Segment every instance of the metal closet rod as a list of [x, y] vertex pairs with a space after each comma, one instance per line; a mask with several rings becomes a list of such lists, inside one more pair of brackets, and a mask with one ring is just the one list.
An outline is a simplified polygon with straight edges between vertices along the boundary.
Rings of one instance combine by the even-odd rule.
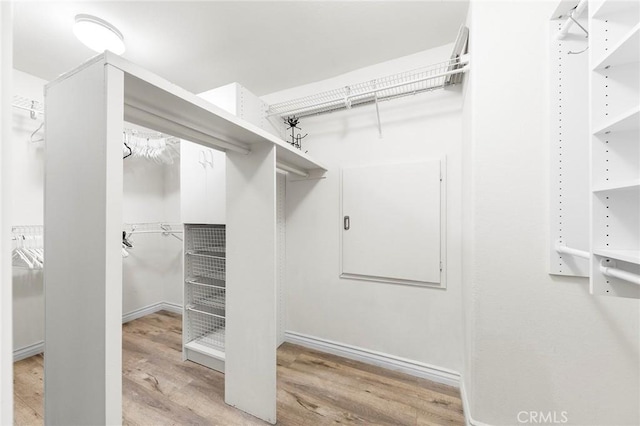
[[170, 119], [159, 112], [153, 112], [142, 106], [134, 105], [130, 102], [124, 104], [125, 116], [142, 125], [146, 127], [165, 127], [168, 125], [182, 135], [184, 139], [193, 139], [204, 142], [208, 145], [213, 145], [223, 149], [246, 155], [250, 153], [250, 148], [246, 145], [235, 142], [229, 141], [202, 131], [193, 127], [189, 127], [174, 120]]
[[586, 8], [589, 0], [580, 0], [575, 9], [569, 11], [567, 20], [564, 23], [556, 36], [558, 39], [562, 39], [567, 35], [569, 30], [574, 23], [581, 27], [582, 30], [588, 33], [586, 29], [581, 26], [576, 20]]
[[586, 259], [590, 259], [591, 257], [590, 252], [568, 247], [559, 241], [557, 241], [555, 245], [555, 250], [559, 253], [563, 254], [567, 254]]
[[301, 169], [300, 169], [288, 164], [280, 162], [276, 162], [276, 168], [286, 172], [292, 173], [301, 177], [305, 178], [309, 177], [309, 173]]
[[[640, 286], [640, 275], [620, 269], [615, 267], [615, 262], [608, 261], [602, 260], [600, 264], [599, 270], [603, 275], [615, 278], [629, 282]], [[607, 267], [606, 263], [611, 265]]]
[[172, 236], [182, 242], [182, 238], [175, 234], [182, 234], [183, 232], [181, 224], [159, 223], [138, 223], [136, 224], [125, 224], [124, 226], [130, 230], [127, 234], [129, 235], [142, 234], [161, 234], [167, 236]]

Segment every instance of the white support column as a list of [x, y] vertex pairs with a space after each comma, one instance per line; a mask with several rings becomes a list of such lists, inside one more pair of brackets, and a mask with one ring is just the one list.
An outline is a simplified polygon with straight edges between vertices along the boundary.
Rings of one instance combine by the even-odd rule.
[[122, 267], [121, 250], [122, 192], [123, 179], [121, 137], [123, 125], [124, 76], [122, 71], [98, 61], [46, 87], [45, 235], [46, 266], [45, 273], [45, 425], [94, 424], [122, 424], [121, 330], [122, 310]]
[[13, 68], [12, 63], [12, 2], [0, 2], [0, 142], [0, 158], [2, 162], [0, 169], [0, 198], [1, 202], [0, 215], [1, 258], [0, 263], [0, 425], [13, 425], [13, 398], [12, 311], [11, 236], [11, 219], [10, 214], [11, 206], [10, 183], [8, 179], [10, 174], [9, 164], [12, 160], [10, 153], [12, 120], [11, 103], [13, 86], [12, 81]]
[[276, 203], [276, 174], [275, 147], [254, 145], [249, 155], [227, 152], [226, 182], [227, 188], [227, 248], [226, 272], [227, 288], [226, 298], [225, 377], [225, 402], [270, 423], [276, 424]]

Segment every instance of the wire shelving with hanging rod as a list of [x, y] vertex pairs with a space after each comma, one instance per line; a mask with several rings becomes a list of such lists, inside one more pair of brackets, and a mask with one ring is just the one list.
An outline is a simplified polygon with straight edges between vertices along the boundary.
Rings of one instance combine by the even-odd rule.
[[294, 115], [300, 117], [331, 112], [380, 102], [416, 94], [445, 88], [462, 82], [462, 74], [468, 70], [469, 60], [467, 54], [449, 60], [424, 67], [371, 80], [327, 91], [312, 95], [270, 105], [267, 112], [268, 116], [278, 116], [285, 117]]
[[12, 107], [30, 112], [31, 118], [36, 118], [36, 115], [44, 116], [44, 105], [42, 102], [18, 95], [14, 95], [12, 102]]
[[43, 226], [32, 225], [30, 226], [16, 226], [12, 227], [12, 236], [13, 244], [12, 263], [14, 267], [25, 268], [35, 270], [43, 269], [44, 265], [43, 232]]
[[[181, 139], [158, 132], [141, 130], [133, 128], [123, 128], [123, 158], [134, 157], [142, 158], [162, 164], [171, 164], [178, 158], [180, 153], [178, 147]], [[42, 102], [19, 95], [13, 95], [12, 107], [29, 112], [32, 119], [40, 117], [44, 117], [44, 105]], [[39, 142], [45, 139], [34, 140], [35, 134], [43, 128], [44, 121], [37, 130], [33, 132], [30, 138], [32, 142]]]

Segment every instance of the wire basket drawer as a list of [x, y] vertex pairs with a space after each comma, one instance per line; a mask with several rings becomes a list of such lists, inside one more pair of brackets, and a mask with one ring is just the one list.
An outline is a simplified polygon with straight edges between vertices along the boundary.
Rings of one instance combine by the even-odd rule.
[[188, 252], [185, 262], [187, 280], [193, 280], [204, 279], [203, 282], [208, 282], [212, 285], [224, 286], [226, 265], [226, 259], [222, 257], [214, 257], [198, 254], [189, 254]]
[[195, 342], [213, 349], [224, 351], [225, 331], [225, 320], [224, 318], [197, 311], [187, 308], [186, 312], [187, 316], [186, 339], [186, 343]]
[[225, 317], [225, 295], [226, 289], [224, 288], [189, 283], [186, 288], [186, 304], [189, 308], [221, 317]]
[[185, 249], [187, 253], [198, 254], [203, 254], [224, 257], [226, 244], [225, 225], [197, 225], [187, 224], [185, 226], [186, 234]]

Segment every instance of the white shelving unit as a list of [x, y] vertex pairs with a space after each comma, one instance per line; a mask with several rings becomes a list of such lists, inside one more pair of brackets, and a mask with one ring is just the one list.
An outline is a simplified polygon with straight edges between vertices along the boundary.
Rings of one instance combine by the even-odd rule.
[[[276, 208], [276, 162], [303, 175], [318, 177], [326, 171], [325, 167], [277, 137], [223, 110], [150, 72], [107, 51], [45, 85], [47, 160], [45, 164], [45, 192], [44, 243], [47, 254], [45, 280], [60, 290], [47, 296], [45, 330], [47, 337], [47, 356], [45, 360], [45, 416], [54, 424], [117, 424], [122, 420], [121, 361], [122, 284], [121, 234], [122, 230], [122, 146], [112, 143], [121, 137], [125, 121], [226, 152], [226, 220], [228, 261], [225, 265], [225, 281], [231, 291], [226, 292], [225, 329], [225, 402], [272, 424], [276, 423]], [[71, 257], [65, 248], [70, 246], [84, 247]], [[78, 265], [84, 265], [82, 279], [74, 272]], [[68, 117], [86, 118], [71, 126]], [[246, 268], [246, 258], [252, 259], [251, 268]], [[84, 343], [80, 348], [76, 343], [79, 335]]]
[[[550, 152], [550, 205], [549, 273], [556, 275], [589, 277], [590, 262], [584, 255], [590, 251], [588, 210], [591, 192], [589, 182], [589, 144], [590, 130], [588, 126], [589, 112], [589, 66], [587, 50], [589, 40], [586, 33], [580, 26], [588, 30], [588, 20], [587, 11], [591, 5], [577, 0], [561, 0], [549, 23], [549, 82], [550, 118], [549, 122]], [[573, 17], [579, 24], [574, 23], [569, 16]]]
[[225, 225], [185, 224], [184, 233], [185, 268], [183, 332], [183, 360], [190, 360], [224, 373], [225, 355], [224, 351], [226, 320], [226, 290]]
[[605, 0], [595, 7], [589, 19], [590, 66], [591, 180], [591, 232], [590, 286], [592, 294], [625, 297], [640, 298], [640, 77], [640, 2]]

